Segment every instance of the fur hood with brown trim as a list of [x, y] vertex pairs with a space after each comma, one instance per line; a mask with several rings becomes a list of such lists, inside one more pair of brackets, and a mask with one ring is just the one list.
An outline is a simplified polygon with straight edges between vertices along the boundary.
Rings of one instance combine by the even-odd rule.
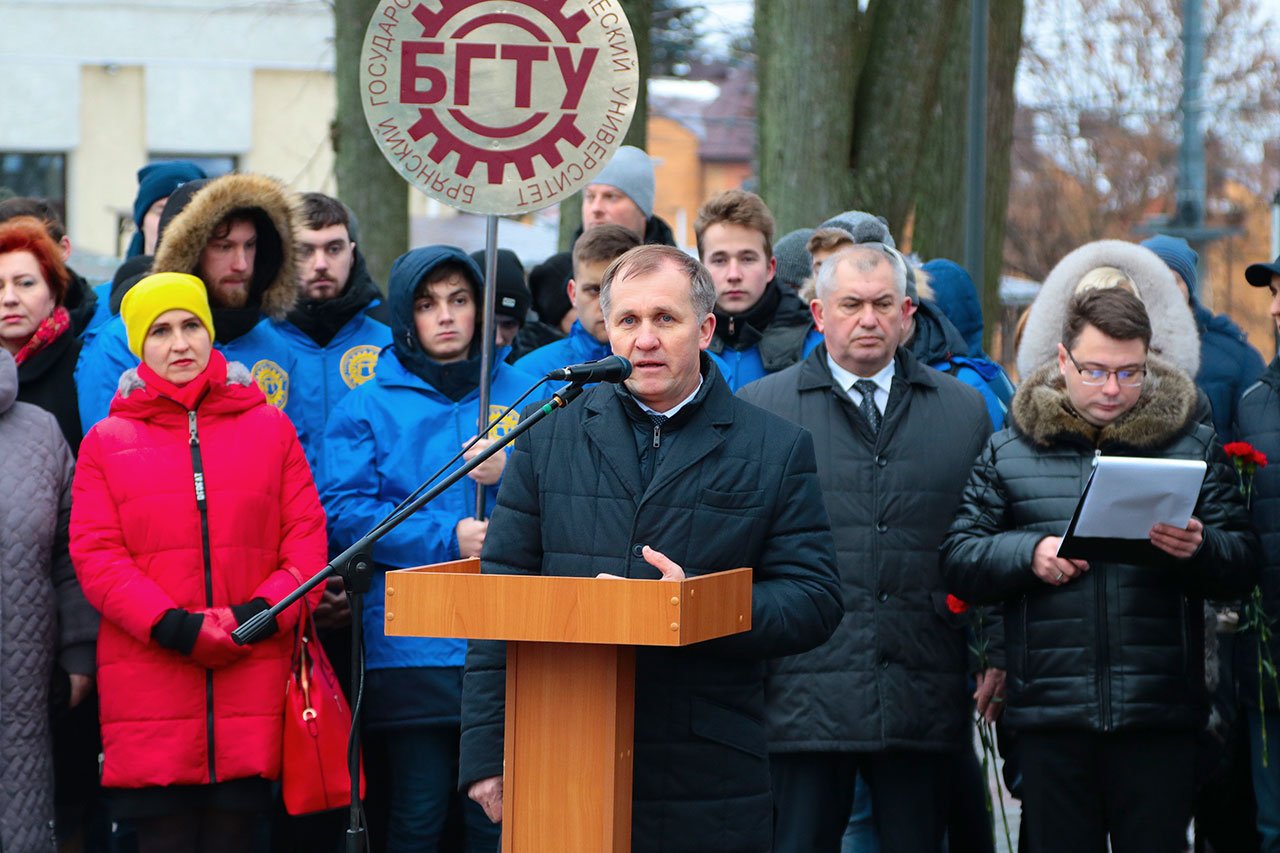
[[1177, 286], [1169, 268], [1156, 254], [1139, 245], [1117, 240], [1103, 240], [1086, 244], [1069, 253], [1050, 272], [1030, 308], [1016, 360], [1019, 375], [1025, 380], [1042, 366], [1055, 360], [1068, 305], [1076, 285], [1087, 272], [1098, 267], [1111, 266], [1122, 270], [1135, 282], [1150, 319], [1153, 331], [1151, 350], [1193, 378], [1198, 373], [1200, 361], [1200, 343], [1196, 323], [1190, 307]]
[[1118, 445], [1139, 450], [1156, 449], [1169, 443], [1186, 429], [1196, 410], [1198, 394], [1195, 384], [1184, 371], [1155, 357], [1148, 357], [1148, 379], [1134, 407], [1106, 426], [1099, 428], [1087, 422], [1072, 408], [1056, 361], [1043, 366], [1033, 373], [1017, 390], [1010, 409], [1013, 425], [1037, 446], [1047, 447], [1064, 438], [1082, 440], [1091, 446]]
[[171, 271], [195, 274], [204, 248], [219, 223], [233, 211], [250, 211], [258, 230], [258, 248], [249, 303], [258, 305], [262, 313], [276, 320], [282, 320], [295, 304], [298, 294], [297, 273], [294, 250], [295, 234], [301, 220], [296, 197], [277, 179], [255, 174], [229, 174], [212, 181], [198, 191], [189, 202], [166, 226], [152, 266], [152, 272]]

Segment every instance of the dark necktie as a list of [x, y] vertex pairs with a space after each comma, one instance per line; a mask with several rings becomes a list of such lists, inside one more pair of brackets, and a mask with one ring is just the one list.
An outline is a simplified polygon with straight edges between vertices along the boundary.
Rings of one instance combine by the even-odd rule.
[[873, 434], [878, 434], [881, 423], [881, 414], [875, 402], [874, 397], [877, 386], [872, 380], [862, 379], [854, 382], [854, 387], [862, 396], [859, 408], [869, 425]]

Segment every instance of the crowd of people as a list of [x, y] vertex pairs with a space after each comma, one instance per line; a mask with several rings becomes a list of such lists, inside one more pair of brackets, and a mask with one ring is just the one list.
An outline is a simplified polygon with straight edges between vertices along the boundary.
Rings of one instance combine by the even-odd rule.
[[[1266, 366], [1235, 325], [1202, 304], [1196, 252], [1180, 238], [1088, 243], [1060, 261], [1026, 314], [1017, 347], [1017, 382], [982, 350], [984, 324], [976, 286], [957, 262], [903, 256], [883, 219], [854, 209], [778, 238], [765, 199], [738, 189], [709, 198], [695, 220], [696, 258], [683, 252], [655, 209], [653, 161], [625, 145], [585, 189], [573, 246], [529, 271], [507, 250], [497, 254], [495, 341], [483, 340], [484, 253], [437, 245], [410, 249], [376, 282], [360, 253], [357, 222], [340, 200], [249, 173], [209, 178], [192, 162], [157, 162], [139, 171], [133, 243], [112, 280], [93, 285], [67, 266], [72, 243], [52, 203], [24, 197], [0, 203], [0, 557], [9, 577], [0, 594], [0, 673], [6, 685], [0, 724], [0, 850], [239, 852], [342, 849], [345, 812], [289, 816], [279, 801], [285, 695], [300, 619], [309, 611], [337, 673], [349, 672], [350, 601], [336, 577], [275, 619], [263, 637], [241, 646], [230, 633], [285, 597], [407, 499], [435, 470], [472, 460], [520, 422], [519, 399], [545, 397], [549, 370], [618, 353], [633, 364], [624, 384], [602, 383], [489, 459], [374, 545], [374, 584], [363, 602], [366, 811], [374, 850], [494, 852], [500, 846], [506, 657], [503, 643], [387, 636], [385, 571], [475, 556], [492, 573], [675, 579], [741, 566], [754, 568], [751, 630], [687, 648], [637, 651], [633, 850], [803, 853], [996, 850], [974, 721], [998, 730], [1006, 785], [1020, 800], [1023, 851], [1182, 851], [1194, 816], [1198, 850], [1280, 850], [1280, 690], [1267, 686], [1257, 623], [1241, 624], [1245, 601], [1280, 615], [1280, 466], [1244, 479], [1222, 447], [1232, 440], [1280, 456], [1280, 360]], [[1057, 556], [1061, 538], [1100, 454], [1203, 461], [1208, 467], [1190, 522], [1133, 532], [1136, 544], [1087, 561]], [[1247, 268], [1280, 329], [1280, 259]]]

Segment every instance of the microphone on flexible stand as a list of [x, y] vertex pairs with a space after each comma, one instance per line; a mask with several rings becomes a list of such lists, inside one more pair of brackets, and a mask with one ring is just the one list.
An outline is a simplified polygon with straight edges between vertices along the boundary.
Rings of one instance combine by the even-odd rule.
[[632, 371], [632, 365], [626, 358], [616, 355], [611, 355], [595, 361], [571, 365], [549, 372], [545, 377], [550, 380], [568, 381], [575, 384], [600, 382], [619, 383], [628, 378]]

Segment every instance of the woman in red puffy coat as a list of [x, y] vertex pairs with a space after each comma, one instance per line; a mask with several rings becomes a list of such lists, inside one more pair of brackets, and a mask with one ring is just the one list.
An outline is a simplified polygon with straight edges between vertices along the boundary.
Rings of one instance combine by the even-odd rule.
[[159, 272], [131, 289], [121, 307], [131, 348], [143, 364], [123, 375], [108, 418], [96, 425], [82, 442], [73, 488], [71, 552], [84, 594], [103, 616], [97, 648], [104, 759], [102, 784], [112, 790], [117, 816], [134, 822], [141, 851], [243, 851], [252, 849], [258, 814], [270, 803], [269, 782], [280, 773], [284, 689], [289, 672], [297, 607], [280, 616], [275, 634], [251, 646], [236, 646], [229, 633], [241, 622], [281, 599], [326, 562], [325, 520], [308, 466], [288, 417], [267, 403], [246, 369], [212, 349], [213, 325], [203, 282], [193, 276]]

